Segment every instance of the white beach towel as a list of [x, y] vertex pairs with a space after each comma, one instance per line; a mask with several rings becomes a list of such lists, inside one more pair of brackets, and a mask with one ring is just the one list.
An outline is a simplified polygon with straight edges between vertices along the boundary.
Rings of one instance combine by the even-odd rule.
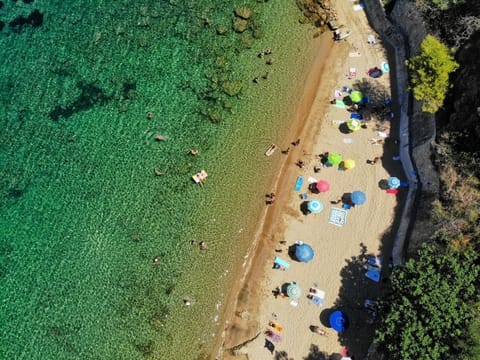
[[346, 221], [347, 211], [343, 209], [337, 208], [331, 208], [329, 218], [329, 223], [333, 224], [340, 227], [345, 225]]
[[353, 10], [355, 11], [359, 11], [364, 9], [365, 7], [365, 6], [362, 2], [361, 4], [353, 5]]
[[361, 53], [357, 51], [358, 52], [351, 52], [349, 53], [349, 57], [360, 57], [361, 55]]
[[316, 183], [318, 182], [318, 180], [312, 177], [310, 177], [309, 176], [308, 181], [309, 184]]
[[345, 144], [350, 144], [354, 142], [355, 141], [351, 138], [344, 138], [343, 141]]

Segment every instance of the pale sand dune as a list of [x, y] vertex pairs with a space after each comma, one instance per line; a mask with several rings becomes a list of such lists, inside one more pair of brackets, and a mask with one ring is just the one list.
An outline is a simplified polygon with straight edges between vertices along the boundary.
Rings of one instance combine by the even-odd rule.
[[[378, 79], [369, 78], [366, 73], [369, 68], [380, 65], [387, 57], [380, 42], [375, 45], [367, 44], [367, 34], [376, 34], [369, 28], [364, 11], [353, 11], [351, 2], [341, 0], [337, 6], [340, 20], [354, 31], [347, 41], [336, 44], [327, 62], [327, 70], [323, 75], [301, 137], [302, 142], [290, 153], [285, 174], [286, 181], [277, 191], [277, 201], [270, 210], [277, 214], [270, 225], [270, 229], [264, 231], [265, 242], [271, 246], [269, 258], [264, 260], [264, 280], [258, 280], [255, 275], [248, 278], [250, 291], [244, 291], [243, 296], [251, 296], [248, 300], [239, 301], [237, 316], [244, 310], [249, 312], [249, 320], [236, 316], [227, 337], [226, 348], [245, 340], [231, 334], [242, 329], [244, 335], [266, 331], [269, 321], [275, 320], [284, 327], [281, 342], [275, 344], [277, 352], [285, 352], [289, 359], [302, 359], [308, 356], [313, 346], [319, 351], [338, 354], [347, 345], [359, 358], [366, 353], [374, 326], [367, 324], [368, 315], [363, 306], [363, 301], [378, 295], [381, 284], [365, 278], [363, 266], [367, 254], [383, 255], [384, 267], [383, 276], [388, 273], [388, 263], [395, 217], [399, 213], [398, 204], [402, 197], [388, 194], [379, 188], [379, 181], [393, 175], [402, 177], [401, 165], [391, 158], [397, 154], [396, 145], [392, 142], [382, 145], [372, 145], [368, 139], [378, 138], [377, 130], [389, 132], [390, 122], [380, 122], [374, 118], [367, 122], [367, 128], [348, 134], [340, 132], [338, 122], [347, 120], [351, 113], [330, 105], [334, 90], [346, 86], [352, 87], [357, 81], [380, 85], [389, 95], [390, 81], [388, 73]], [[348, 211], [346, 226], [340, 227], [328, 223], [328, 217], [331, 207], [340, 207], [329, 203], [354, 190], [360, 190], [366, 192], [367, 202]], [[356, 168], [340, 172], [336, 167], [324, 168], [318, 173], [314, 173], [313, 168], [321, 163], [317, 155], [327, 151], [337, 152], [356, 161]], [[288, 247], [293, 245], [297, 239], [312, 245], [316, 256], [308, 263], [300, 263], [292, 260], [288, 254]], [[272, 293], [273, 289], [295, 280], [304, 290], [297, 306], [292, 306], [288, 298], [275, 298]], [[265, 338], [263, 334], [240, 350], [244, 357], [253, 360], [269, 359], [273, 357], [264, 346]], [[341, 308], [349, 315], [351, 323], [347, 331], [341, 336], [328, 327], [328, 316], [334, 308]], [[308, 200], [317, 199], [323, 203], [325, 209], [319, 214], [303, 215], [300, 209], [301, 202], [299, 193], [308, 193]], [[328, 181], [332, 187], [327, 193], [311, 194], [307, 189], [309, 177]], [[306, 298], [309, 287], [316, 287], [326, 292], [325, 304], [319, 307]], [[290, 262], [292, 267], [285, 271], [272, 269], [273, 258], [277, 255]], [[304, 176], [305, 182], [301, 192], [294, 191], [295, 178], [299, 175]], [[310, 331], [312, 325], [320, 326], [327, 331], [328, 336], [323, 337]], [[357, 76], [349, 79], [346, 75], [351, 67], [356, 67]], [[302, 170], [293, 163], [301, 158], [308, 165]], [[382, 160], [374, 166], [366, 163], [377, 156]], [[356, 56], [349, 56], [352, 51]], [[284, 239], [286, 244], [279, 244]]]

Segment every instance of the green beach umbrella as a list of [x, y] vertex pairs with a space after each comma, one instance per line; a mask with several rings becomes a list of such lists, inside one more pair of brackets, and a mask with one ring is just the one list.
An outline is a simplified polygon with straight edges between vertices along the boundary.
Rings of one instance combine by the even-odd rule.
[[342, 156], [340, 154], [332, 152], [331, 154], [330, 152], [327, 158], [328, 163], [332, 165], [336, 165], [340, 164], [342, 160]]
[[287, 296], [293, 299], [297, 299], [301, 297], [302, 291], [301, 289], [296, 282], [292, 282], [288, 285], [287, 290]]
[[350, 99], [355, 103], [358, 103], [362, 101], [363, 97], [363, 96], [362, 92], [358, 91], [352, 91], [350, 95]]
[[351, 131], [356, 131], [360, 129], [361, 129], [361, 122], [355, 119], [349, 119], [347, 122], [347, 128]]

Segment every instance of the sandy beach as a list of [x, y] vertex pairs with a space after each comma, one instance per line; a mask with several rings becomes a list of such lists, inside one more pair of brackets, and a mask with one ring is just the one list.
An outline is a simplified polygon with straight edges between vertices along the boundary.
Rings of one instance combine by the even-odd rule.
[[[401, 165], [397, 160], [398, 148], [396, 141], [395, 120], [385, 102], [390, 96], [390, 76], [385, 70], [380, 78], [369, 77], [368, 71], [387, 62], [387, 54], [377, 34], [370, 28], [363, 9], [355, 10], [352, 1], [339, 1], [336, 6], [339, 23], [344, 24], [351, 32], [346, 39], [336, 42], [322, 64], [312, 74], [317, 77], [306, 84], [304, 100], [295, 120], [299, 132], [278, 145], [283, 149], [290, 148], [288, 155], [277, 151], [274, 156], [285, 156], [285, 164], [277, 184], [274, 203], [268, 206], [267, 220], [260, 234], [259, 244], [252, 265], [237, 299], [235, 311], [227, 325], [224, 349], [237, 348], [234, 358], [226, 350], [221, 358], [268, 359], [280, 354], [285, 358], [300, 359], [316, 354], [341, 355], [345, 348], [358, 358], [365, 356], [372, 340], [375, 318], [364, 305], [366, 300], [375, 300], [381, 292], [382, 281], [388, 274], [391, 245], [406, 189], [400, 187], [397, 194], [387, 193], [385, 187], [386, 179], [395, 176], [404, 181]], [[335, 152], [355, 161], [355, 168], [339, 170], [339, 166], [323, 167], [321, 154]], [[339, 104], [351, 89], [361, 91], [370, 101], [357, 110], [351, 105], [342, 108]], [[364, 204], [345, 209], [342, 203], [332, 204], [355, 190], [364, 192], [367, 198]], [[381, 257], [380, 280], [377, 282], [365, 277], [367, 256]], [[340, 333], [331, 328], [329, 317], [334, 310], [341, 310], [350, 320], [344, 332]], [[298, 262], [293, 255], [298, 242], [303, 242], [311, 246], [315, 253], [310, 262]], [[348, 131], [345, 124], [353, 112], [361, 114], [363, 127], [356, 131]], [[303, 291], [297, 300], [285, 295], [286, 286], [295, 281]], [[323, 179], [331, 185], [327, 192], [316, 193], [309, 190], [309, 185]], [[316, 214], [305, 212], [306, 201], [317, 200], [323, 204], [323, 210]], [[290, 264], [289, 269], [275, 269], [273, 265], [276, 255]], [[323, 304], [316, 304], [315, 298], [310, 299], [314, 288], [325, 293]], [[303, 176], [304, 182], [299, 191], [294, 189], [297, 176]], [[313, 327], [318, 327], [326, 333], [322, 336], [312, 331]], [[336, 90], [340, 91], [336, 104], [331, 104]], [[301, 139], [299, 145], [290, 144], [297, 138]], [[281, 329], [268, 326], [272, 322], [276, 323]], [[296, 165], [299, 160], [303, 161], [304, 167]], [[337, 215], [333, 216], [332, 209], [338, 209]], [[275, 347], [269, 350], [266, 341]]]

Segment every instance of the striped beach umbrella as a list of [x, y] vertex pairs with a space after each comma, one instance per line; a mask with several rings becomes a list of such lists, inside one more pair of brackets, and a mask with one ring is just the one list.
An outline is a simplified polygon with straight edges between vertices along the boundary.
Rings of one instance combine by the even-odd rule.
[[342, 160], [342, 156], [339, 154], [334, 152], [330, 152], [327, 158], [328, 163], [332, 165], [336, 165], [340, 164]]
[[312, 213], [320, 213], [323, 209], [323, 204], [320, 202], [316, 200], [310, 200], [307, 205], [307, 209]]
[[343, 161], [343, 168], [346, 169], [351, 169], [355, 167], [355, 161], [351, 159], [347, 159]]
[[361, 129], [361, 122], [355, 119], [349, 119], [346, 124], [347, 124], [347, 128], [351, 131], [356, 131], [360, 129]]
[[286, 292], [288, 297], [292, 298], [293, 299], [297, 299], [301, 297], [302, 293], [302, 291], [298, 284], [295, 282], [291, 282], [288, 286]]
[[399, 179], [396, 177], [390, 177], [388, 180], [388, 185], [390, 189], [397, 189], [400, 185], [401, 184], [400, 179]]

